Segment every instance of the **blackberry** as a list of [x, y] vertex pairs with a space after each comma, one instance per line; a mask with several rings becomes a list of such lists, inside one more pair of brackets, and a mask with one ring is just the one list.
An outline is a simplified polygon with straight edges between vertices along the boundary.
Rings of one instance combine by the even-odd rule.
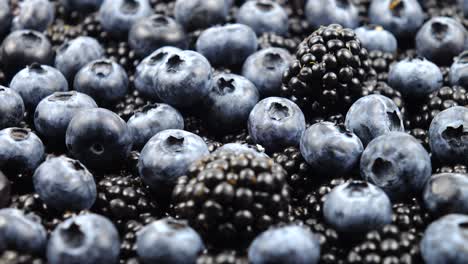
[[414, 128], [409, 130], [410, 135], [411, 135], [417, 139], [425, 148], [427, 150], [430, 152], [429, 138], [427, 129], [418, 128]]
[[299, 43], [296, 39], [288, 38], [278, 35], [274, 33], [264, 33], [259, 37], [258, 41], [259, 45], [259, 49], [263, 49], [267, 48], [272, 47], [284, 48], [285, 49], [292, 53], [294, 53], [297, 49]]
[[131, 77], [135, 69], [138, 65], [139, 61], [134, 52], [129, 46], [128, 41], [111, 41], [106, 44], [105, 51], [107, 57], [113, 60], [122, 66], [126, 70], [129, 77]]
[[418, 105], [413, 103], [413, 107], [406, 109], [408, 110], [409, 124], [411, 128], [417, 128], [428, 129], [430, 124], [432, 120], [436, 115], [442, 111], [454, 106], [468, 106], [468, 98], [467, 91], [465, 88], [457, 86], [445, 86], [440, 89], [434, 92], [427, 97], [423, 104]]
[[308, 192], [314, 188], [314, 184], [317, 180], [311, 169], [302, 156], [300, 150], [296, 147], [288, 147], [281, 152], [272, 154], [272, 157], [275, 162], [283, 166], [287, 173], [287, 177], [288, 183], [291, 188], [291, 195], [293, 199], [302, 200]]
[[[222, 136], [220, 140], [223, 144], [232, 143], [250, 144], [254, 144], [246, 128], [243, 128], [242, 130], [236, 133], [229, 134], [225, 135]], [[260, 144], [259, 147], [261, 148]]]
[[468, 174], [467, 166], [463, 165], [455, 165], [453, 166], [442, 166], [436, 169], [435, 168], [435, 173], [453, 173]]
[[155, 204], [148, 190], [139, 177], [114, 175], [108, 175], [98, 182], [97, 185], [98, 195], [95, 204], [91, 210], [97, 213], [104, 215], [113, 220], [113, 221], [120, 230], [129, 220], [140, 220], [145, 218], [149, 215], [156, 216], [162, 216], [162, 208]]
[[219, 252], [215, 253], [207, 252], [199, 257], [197, 260], [196, 264], [247, 264], [249, 263], [247, 259], [247, 257], [243, 256], [239, 253], [234, 250], [226, 250]]
[[422, 236], [422, 232], [423, 233], [428, 223], [430, 222], [429, 215], [425, 210], [423, 206], [419, 200], [413, 197], [411, 200], [404, 202], [397, 203], [393, 205], [393, 216], [392, 223], [398, 227], [402, 231], [406, 231], [414, 233]]
[[361, 96], [362, 90], [362, 84], [375, 74], [366, 49], [362, 47], [353, 30], [344, 28], [340, 25], [333, 24], [326, 27], [322, 26], [300, 44], [296, 54], [296, 59], [283, 76], [283, 89], [284, 96], [289, 98], [300, 106], [308, 117], [318, 116], [327, 116], [346, 113], [351, 104]]
[[99, 21], [97, 13], [93, 13], [93, 14], [88, 15], [84, 20], [82, 24], [83, 32], [84, 35], [98, 39], [100, 43], [105, 43], [109, 38], [109, 37], [108, 33], [103, 30]]
[[0, 254], [0, 263], [5, 264], [43, 264], [48, 263], [42, 258], [37, 256], [33, 256], [28, 254], [24, 254], [19, 252], [10, 250], [7, 250]]
[[146, 214], [140, 219], [141, 221], [130, 220], [125, 224], [121, 233], [121, 239], [120, 264], [136, 264], [140, 263], [138, 260], [136, 252], [136, 237], [137, 237], [136, 233], [144, 226], [156, 220], [156, 218], [148, 214]]
[[137, 90], [133, 90], [128, 93], [123, 100], [124, 101], [119, 102], [114, 106], [114, 110], [123, 120], [128, 121], [129, 118], [134, 114], [142, 109], [147, 104], [153, 102], [148, 101], [139, 95], [139, 93]]
[[391, 64], [395, 62], [396, 60], [395, 55], [391, 53], [384, 52], [379, 50], [374, 50], [369, 52], [369, 57], [371, 61], [371, 65], [373, 69], [374, 69], [376, 73], [376, 77], [378, 81], [386, 82], [388, 79], [388, 75], [390, 68]]
[[287, 221], [287, 212], [289, 204], [289, 187], [286, 181], [286, 173], [282, 167], [271, 159], [256, 157], [250, 154], [235, 154], [222, 152], [213, 154], [204, 158], [190, 167], [188, 175], [180, 178], [174, 190], [172, 199], [174, 212], [177, 217], [188, 220], [191, 226], [198, 230], [207, 243], [213, 242], [217, 245], [225, 243], [227, 246], [242, 247], [260, 232], [277, 223]]
[[422, 263], [419, 248], [419, 242], [421, 237], [410, 232], [406, 232], [399, 229], [396, 225], [391, 224], [385, 226], [379, 230], [369, 232], [363, 242], [353, 248], [349, 253], [347, 259], [348, 263], [406, 263]]
[[83, 29], [81, 25], [75, 25], [77, 26], [67, 24], [61, 20], [55, 20], [53, 24], [49, 27], [45, 33], [54, 48], [56, 49], [64, 43], [79, 36], [83, 35]]

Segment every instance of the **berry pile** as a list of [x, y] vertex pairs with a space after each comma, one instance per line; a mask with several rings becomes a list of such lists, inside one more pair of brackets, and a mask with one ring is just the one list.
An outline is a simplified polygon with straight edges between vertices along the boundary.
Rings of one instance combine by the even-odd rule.
[[464, 264], [468, 262], [468, 52], [468, 0], [26, 0], [0, 0], [0, 264], [118, 263], [123, 264], [177, 263], [204, 264], [244, 264], [291, 263], [302, 264], [391, 263]]

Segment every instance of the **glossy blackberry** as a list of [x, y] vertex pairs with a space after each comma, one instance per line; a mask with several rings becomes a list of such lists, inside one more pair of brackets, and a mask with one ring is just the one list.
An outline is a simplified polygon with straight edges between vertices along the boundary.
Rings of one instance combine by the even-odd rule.
[[213, 154], [204, 158], [190, 167], [188, 175], [180, 178], [173, 192], [172, 200], [174, 213], [179, 218], [188, 220], [191, 226], [198, 230], [207, 243], [223, 244], [227, 246], [238, 247], [246, 246], [258, 233], [277, 223], [287, 221], [287, 212], [289, 204], [289, 187], [286, 181], [286, 173], [282, 167], [271, 159], [256, 157], [250, 154], [235, 154], [222, 152]]
[[351, 104], [361, 96], [362, 90], [362, 84], [375, 74], [366, 49], [362, 47], [353, 30], [344, 28], [340, 25], [334, 24], [325, 27], [321, 27], [304, 40], [299, 46], [296, 55], [296, 60], [283, 75], [283, 85], [282, 89], [285, 96], [297, 103], [308, 117], [318, 116], [328, 116], [338, 114], [345, 114]]
[[410, 129], [409, 132], [412, 136], [419, 140], [419, 141], [426, 149], [426, 150], [430, 151], [429, 138], [427, 129], [417, 128], [412, 128], [414, 129]]
[[363, 242], [356, 246], [349, 252], [347, 261], [350, 263], [393, 263], [397, 264], [402, 263], [422, 263], [419, 248], [419, 242], [421, 238], [417, 235], [410, 232], [406, 232], [399, 229], [398, 226], [392, 224], [385, 226], [379, 230], [369, 232]]
[[44, 259], [38, 256], [33, 256], [28, 254], [24, 254], [16, 251], [11, 250], [7, 250], [0, 254], [0, 263], [5, 264], [43, 264], [47, 263]]
[[[223, 144], [232, 143], [250, 144], [252, 145], [254, 144], [246, 128], [243, 128], [243, 129], [237, 132], [221, 136], [220, 140]], [[260, 146], [259, 144], [259, 148], [263, 148]]]
[[258, 40], [259, 44], [259, 49], [263, 49], [271, 47], [275, 47], [287, 49], [290, 53], [294, 53], [297, 49], [298, 45], [299, 44], [297, 39], [292, 38], [288, 38], [278, 35], [274, 33], [263, 33], [259, 38]]
[[453, 173], [468, 174], [468, 171], [467, 166], [463, 165], [454, 165], [452, 166], [442, 166], [438, 168], [435, 169], [435, 172], [438, 173]]
[[428, 129], [431, 122], [434, 117], [439, 113], [444, 110], [454, 106], [468, 106], [468, 97], [466, 88], [455, 86], [444, 86], [439, 90], [434, 92], [427, 97], [423, 104], [418, 105], [417, 103], [413, 103], [411, 108], [408, 108], [408, 117], [410, 124], [411, 128], [419, 128]]
[[52, 232], [58, 224], [59, 224], [64, 220], [70, 218], [76, 214], [69, 212], [61, 213], [53, 210], [47, 207], [39, 198], [38, 194], [34, 193], [28, 193], [30, 194], [18, 195], [13, 195], [11, 203], [9, 207], [14, 208], [20, 209], [26, 213], [32, 213], [36, 215], [40, 218], [41, 222], [46, 229], [48, 233]]
[[272, 154], [273, 161], [283, 166], [282, 167], [286, 170], [288, 183], [291, 188], [291, 195], [293, 199], [301, 200], [315, 187], [314, 184], [317, 180], [313, 172], [302, 156], [300, 150], [296, 147], [288, 147], [281, 152]]
[[151, 102], [147, 100], [140, 96], [138, 91], [137, 90], [133, 90], [128, 93], [123, 100], [124, 101], [119, 102], [114, 106], [114, 110], [120, 117], [126, 121], [135, 113], [142, 109], [144, 106]]
[[144, 219], [148, 215], [159, 216], [163, 214], [162, 209], [155, 203], [148, 190], [139, 177], [131, 176], [107, 175], [106, 177], [99, 181], [97, 185], [98, 195], [95, 204], [91, 210], [108, 217], [116, 224], [118, 228], [122, 228], [129, 220], [139, 220]]
[[388, 75], [391, 64], [395, 62], [396, 60], [395, 55], [385, 52], [379, 50], [369, 51], [369, 57], [371, 61], [371, 65], [372, 67], [375, 71], [377, 80], [380, 81], [386, 82], [388, 79]]
[[120, 232], [121, 234], [121, 239], [120, 264], [136, 264], [140, 263], [138, 260], [136, 252], [136, 237], [137, 237], [136, 233], [145, 225], [157, 220], [157, 218], [152, 216], [148, 214], [144, 214], [140, 220], [140, 221], [131, 220], [127, 221]]
[[55, 20], [53, 24], [49, 27], [45, 33], [48, 38], [55, 49], [57, 48], [67, 41], [83, 35], [83, 29], [81, 25], [71, 25], [67, 24], [62, 20]]
[[233, 250], [224, 250], [224, 251], [212, 253], [211, 252], [207, 252], [200, 256], [197, 260], [196, 264], [247, 264], [249, 263], [247, 257], [242, 255], [238, 252]]
[[392, 223], [398, 227], [402, 231], [406, 231], [421, 235], [424, 231], [427, 225], [430, 221], [429, 215], [423, 207], [420, 201], [415, 198], [411, 199], [411, 200], [404, 202], [393, 204], [393, 216]]
[[374, 82], [376, 81], [369, 81], [371, 82], [366, 82], [363, 87], [362, 94], [362, 96], [365, 96], [373, 94], [377, 94], [385, 96], [393, 100], [393, 101], [403, 114], [405, 113], [405, 107], [403, 99], [401, 93], [398, 91], [389, 86], [386, 82], [382, 81]]
[[128, 75], [131, 76], [138, 65], [139, 61], [134, 52], [129, 46], [128, 41], [111, 41], [107, 43], [105, 49], [106, 57], [113, 60], [122, 66], [126, 70]]

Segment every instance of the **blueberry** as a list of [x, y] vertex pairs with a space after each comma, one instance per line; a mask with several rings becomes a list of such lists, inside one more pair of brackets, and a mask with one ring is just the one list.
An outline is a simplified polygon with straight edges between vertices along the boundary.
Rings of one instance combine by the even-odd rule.
[[21, 95], [21, 96], [27, 109], [33, 112], [42, 99], [56, 92], [68, 91], [68, 83], [64, 76], [56, 69], [50, 66], [34, 63], [19, 72], [13, 77], [9, 87], [17, 92]]
[[57, 51], [57, 55], [55, 61], [55, 67], [61, 71], [67, 79], [68, 81], [72, 83], [75, 77], [75, 74], [83, 67], [87, 64], [93, 61], [104, 57], [104, 50], [98, 42], [94, 38], [81, 36], [74, 39], [64, 43], [63, 45], [59, 47]]
[[46, 138], [48, 143], [52, 145], [62, 146], [65, 145], [65, 133], [70, 122], [76, 114], [85, 109], [97, 108], [97, 105], [93, 99], [87, 95], [74, 91], [69, 91], [67, 92], [56, 92], [42, 100], [38, 105], [35, 111], [34, 118], [34, 124], [36, 129], [39, 134]]
[[465, 17], [468, 17], [468, 1], [466, 0], [458, 0], [459, 5], [461, 10], [462, 10]]
[[148, 0], [104, 0], [99, 10], [98, 16], [101, 25], [104, 30], [114, 36], [121, 37], [126, 37], [130, 29], [134, 23], [141, 19], [151, 15], [152, 14], [152, 10]]
[[209, 154], [208, 148], [205, 142], [199, 136], [183, 130], [169, 129], [161, 132], [152, 137], [144, 147], [141, 153], [138, 165], [139, 173], [145, 183], [159, 194], [164, 196], [170, 193], [170, 190], [176, 182], [178, 177], [183, 176], [187, 171], [190, 165], [204, 156]]
[[425, 206], [432, 215], [437, 216], [455, 213], [468, 214], [468, 179], [467, 174], [449, 173], [434, 174], [426, 184], [423, 195], [424, 202]]
[[74, 81], [74, 89], [80, 92], [87, 94], [97, 101], [100, 104], [105, 105], [109, 105], [124, 98], [127, 93], [129, 84], [127, 73], [120, 65], [113, 61], [108, 59], [100, 59], [89, 63], [80, 70], [76, 75]]
[[455, 106], [441, 112], [435, 116], [431, 123], [429, 130], [429, 141], [432, 153], [440, 162], [454, 163], [459, 162], [466, 165], [468, 161], [468, 111], [467, 107]]
[[0, 39], [9, 31], [13, 16], [9, 5], [9, 1], [7, 0], [0, 0]]
[[424, 22], [424, 12], [417, 0], [373, 0], [369, 8], [369, 17], [372, 24], [380, 25], [394, 34], [398, 38], [408, 38], [414, 35]]
[[412, 59], [405, 59], [391, 66], [388, 76], [388, 82], [391, 87], [399, 91], [404, 97], [411, 98], [423, 98], [442, 87], [443, 83], [443, 75], [438, 66], [424, 58], [419, 57]]
[[79, 161], [68, 158], [64, 156], [49, 158], [37, 168], [33, 176], [33, 182], [35, 190], [41, 199], [49, 207], [61, 211], [77, 211], [90, 209], [96, 199], [97, 192], [93, 176]]
[[435, 17], [426, 22], [416, 35], [416, 50], [419, 56], [423, 56], [432, 61], [438, 64], [450, 65], [453, 62], [453, 58], [462, 52], [465, 46], [465, 38], [466, 32], [463, 26], [457, 21], [451, 18], [445, 17]]
[[142, 110], [136, 113], [128, 120], [127, 124], [133, 137], [133, 143], [135, 148], [140, 149], [155, 135], [160, 132], [167, 129], [184, 129], [184, 121], [182, 115], [174, 108], [166, 104], [150, 104], [145, 106]]
[[269, 158], [267, 154], [264, 153], [264, 150], [262, 146], [258, 145], [252, 145], [237, 143], [227, 143], [215, 150], [214, 153], [220, 153], [225, 152], [243, 154], [241, 153], [251, 154], [260, 157], [265, 158]]
[[450, 214], [439, 219], [430, 224], [426, 230], [420, 245], [422, 256], [426, 264], [439, 264], [443, 263], [458, 264], [464, 264], [468, 258], [468, 249], [466, 246], [468, 242], [468, 216], [459, 214]]
[[48, 26], [52, 24], [55, 16], [55, 7], [53, 3], [48, 0], [26, 0], [19, 3], [19, 13], [14, 17], [13, 22], [13, 29], [17, 30], [20, 29], [27, 29], [36, 30], [41, 32], [46, 30]]
[[0, 251], [4, 251], [10, 249], [18, 250], [20, 252], [41, 255], [46, 247], [47, 239], [47, 234], [45, 228], [40, 223], [39, 217], [33, 214], [26, 214], [17, 209], [10, 208], [0, 209]]
[[60, 1], [63, 5], [67, 11], [75, 11], [87, 13], [97, 10], [101, 5], [103, 1], [104, 0], [60, 0]]
[[134, 81], [134, 85], [137, 91], [143, 96], [150, 99], [158, 99], [156, 94], [153, 90], [154, 85], [153, 82], [153, 76], [155, 75], [158, 68], [165, 60], [169, 55], [173, 53], [177, 53], [181, 51], [180, 49], [174, 47], [167, 46], [158, 49], [142, 60], [136, 68], [135, 72]]
[[287, 50], [279, 48], [266, 48], [254, 53], [247, 58], [242, 67], [242, 75], [254, 83], [262, 97], [276, 96], [281, 93], [282, 77], [283, 72], [288, 69], [293, 60], [293, 58]]
[[7, 175], [20, 172], [25, 172], [29, 173], [34, 171], [44, 159], [44, 146], [41, 140], [33, 133], [26, 129], [20, 128], [7, 128], [0, 131], [0, 167]]
[[257, 42], [257, 38], [254, 31], [248, 26], [240, 24], [230, 24], [223, 26], [217, 26], [209, 28], [202, 32], [196, 43], [196, 50], [205, 56], [213, 66], [238, 67], [242, 66], [242, 65], [249, 55], [253, 54], [257, 49], [258, 44]]
[[288, 146], [298, 146], [302, 134], [306, 128], [304, 115], [298, 106], [293, 102], [287, 99], [278, 97], [269, 97], [259, 102], [250, 113], [248, 123], [249, 134], [254, 142], [265, 147], [268, 152], [272, 152]]
[[300, 148], [302, 155], [309, 165], [320, 174], [331, 175], [346, 175], [351, 173], [354, 168], [359, 164], [360, 156], [364, 149], [360, 139], [353, 133], [348, 130], [342, 125], [338, 126], [330, 122], [320, 122], [313, 125], [306, 130], [302, 136], [300, 143]]
[[365, 147], [374, 138], [392, 131], [404, 131], [402, 115], [399, 109], [391, 99], [381, 95], [369, 95], [361, 98], [353, 104], [347, 113], [345, 123], [347, 128], [358, 136]]
[[178, 263], [183, 264], [196, 263], [197, 257], [204, 249], [204, 245], [202, 240], [198, 233], [190, 227], [185, 222], [168, 218], [164, 218], [144, 226], [137, 234], [137, 240], [136, 244], [137, 248], [137, 252], [139, 259], [148, 264], [153, 263]]
[[47, 247], [47, 259], [50, 264], [76, 263], [85, 264], [110, 263], [118, 263], [120, 248], [119, 235], [117, 230], [111, 221], [104, 217], [96, 214], [84, 214], [66, 220], [57, 226], [51, 235]]
[[317, 28], [323, 25], [336, 24], [340, 24], [344, 27], [351, 28], [356, 28], [359, 24], [359, 15], [358, 10], [355, 4], [350, 0], [308, 0], [305, 7], [305, 14], [308, 22], [312, 27]]
[[459, 56], [455, 58], [453, 63], [450, 68], [449, 76], [450, 82], [453, 86], [457, 86], [468, 87], [468, 51], [463, 51]]
[[175, 3], [174, 12], [176, 20], [188, 31], [192, 31], [196, 29], [200, 29], [210, 27], [210, 26], [222, 23], [226, 20], [229, 12], [229, 5], [226, 0], [176, 0]]
[[49, 41], [46, 36], [39, 32], [30, 30], [17, 30], [8, 35], [3, 41], [0, 53], [3, 62], [8, 62], [3, 69], [9, 76], [13, 76], [17, 72], [25, 67], [34, 63], [49, 65], [53, 64], [55, 54]]
[[8, 206], [10, 202], [11, 190], [11, 184], [8, 178], [0, 171], [0, 208], [2, 208]]
[[431, 160], [427, 152], [417, 139], [403, 132], [391, 132], [372, 140], [362, 154], [360, 166], [361, 168], [361, 176], [366, 180], [376, 185], [381, 188], [393, 199], [398, 199], [406, 197], [410, 195], [415, 196], [419, 195], [422, 191], [426, 182], [430, 178], [432, 169], [431, 166]]
[[299, 226], [290, 225], [290, 226], [279, 227], [270, 229], [257, 236], [253, 241], [248, 250], [249, 263], [256, 264], [279, 263], [310, 264], [318, 263], [320, 258], [320, 243], [317, 237], [307, 228]]
[[179, 51], [167, 56], [163, 63], [159, 66], [154, 75], [153, 84], [153, 89], [161, 100], [166, 103], [179, 107], [187, 108], [199, 102], [206, 97], [212, 84], [212, 69], [210, 64], [207, 59], [198, 53], [193, 51]]
[[258, 36], [262, 35], [264, 33], [272, 32], [281, 35], [286, 35], [288, 32], [288, 15], [281, 5], [271, 0], [254, 0], [245, 2], [240, 8], [237, 13], [236, 19], [237, 23], [244, 24], [252, 28]]
[[161, 15], [153, 15], [153, 16], [141, 19], [132, 26], [129, 33], [128, 42], [130, 46], [135, 52], [137, 56], [142, 57], [150, 55], [151, 53], [159, 48], [166, 46], [171, 46], [183, 49], [187, 48], [187, 37], [182, 26], [177, 23], [173, 18]]
[[358, 38], [361, 42], [363, 47], [370, 51], [378, 50], [389, 53], [396, 54], [398, 46], [397, 40], [394, 35], [390, 32], [386, 30], [382, 26], [374, 25], [366, 25], [355, 29], [355, 33]]
[[18, 125], [22, 121], [24, 116], [25, 108], [23, 101], [20, 95], [14, 90], [0, 85], [0, 130], [8, 127], [12, 127]]
[[326, 195], [323, 207], [323, 212], [325, 221], [338, 231], [347, 234], [364, 234], [371, 230], [378, 229], [392, 222], [392, 205], [390, 200], [383, 190], [367, 182], [362, 181], [352, 180], [338, 186], [333, 189], [330, 193]]
[[207, 123], [218, 131], [231, 131], [243, 126], [247, 122], [250, 112], [259, 100], [259, 95], [257, 89], [254, 84], [244, 77], [238, 75], [227, 73], [219, 73], [213, 77], [213, 85], [207, 97], [207, 104], [209, 120]]
[[87, 167], [103, 169], [107, 169], [107, 166], [115, 166], [127, 158], [132, 146], [132, 137], [127, 125], [118, 115], [106, 109], [100, 108], [82, 110], [72, 118], [66, 132], [66, 145], [71, 154], [86, 165]]

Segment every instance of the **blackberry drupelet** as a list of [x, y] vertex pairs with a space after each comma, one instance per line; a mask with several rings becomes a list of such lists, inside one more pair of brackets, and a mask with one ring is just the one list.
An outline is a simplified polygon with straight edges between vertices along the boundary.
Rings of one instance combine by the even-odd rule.
[[287, 49], [290, 53], [294, 53], [297, 49], [298, 45], [299, 44], [297, 40], [293, 38], [288, 38], [278, 35], [274, 33], [264, 33], [259, 37], [258, 41], [259, 45], [259, 49], [263, 49], [271, 47], [275, 47]]
[[422, 261], [419, 250], [419, 242], [421, 237], [410, 232], [400, 230], [396, 225], [391, 224], [385, 226], [380, 230], [369, 232], [363, 242], [356, 246], [349, 252], [347, 261], [350, 263], [393, 263], [397, 264], [402, 263], [422, 263]]
[[247, 257], [241, 255], [240, 253], [233, 250], [227, 250], [215, 253], [207, 252], [199, 257], [197, 260], [196, 264], [247, 264], [249, 263], [247, 259]]
[[351, 104], [361, 96], [363, 83], [375, 75], [366, 49], [362, 47], [353, 30], [344, 28], [340, 25], [333, 24], [326, 27], [321, 27], [304, 40], [299, 46], [296, 55], [296, 60], [283, 75], [283, 89], [284, 96], [289, 98], [301, 107], [305, 115], [309, 117], [320, 116], [327, 116], [346, 113]]
[[413, 103], [411, 108], [407, 108], [408, 118], [409, 123], [411, 128], [421, 128], [427, 130], [432, 120], [436, 115], [442, 111], [454, 106], [468, 106], [468, 96], [467, 91], [465, 88], [457, 86], [444, 86], [439, 90], [434, 92], [428, 96], [423, 104], [419, 105]]
[[0, 254], [0, 263], [5, 264], [46, 264], [47, 262], [42, 258], [37, 256], [33, 256], [28, 254], [24, 254], [16, 251], [8, 250]]
[[213, 243], [217, 245], [224, 244], [229, 247], [242, 247], [249, 243], [253, 237], [270, 226], [287, 220], [287, 214], [289, 203], [289, 187], [286, 181], [286, 173], [280, 164], [276, 164], [272, 159], [256, 157], [250, 154], [237, 154], [221, 152], [212, 154], [195, 163], [191, 166], [187, 175], [180, 178], [173, 192], [172, 200], [174, 213], [179, 218], [188, 220], [190, 225], [200, 233], [206, 243]]
[[126, 94], [124, 99], [122, 100], [124, 101], [119, 102], [114, 106], [114, 110], [123, 120], [128, 121], [129, 118], [134, 114], [139, 111], [146, 105], [153, 102], [151, 102], [147, 100], [140, 96], [138, 91], [137, 90], [133, 90]]
[[393, 204], [393, 216], [392, 223], [398, 227], [402, 231], [406, 231], [423, 236], [422, 235], [426, 227], [430, 222], [429, 214], [423, 207], [422, 203], [418, 200], [416, 198], [412, 198], [411, 200], [404, 202]]
[[162, 215], [163, 209], [155, 203], [148, 190], [139, 177], [131, 176], [108, 175], [99, 181], [97, 185], [98, 195], [95, 204], [91, 210], [95, 212], [103, 215], [111, 219], [116, 225], [121, 230], [129, 220], [133, 220], [140, 221], [150, 215], [157, 217]]
[[386, 82], [388, 78], [388, 74], [390, 69], [391, 64], [395, 62], [396, 60], [395, 55], [390, 53], [384, 52], [379, 50], [369, 51], [369, 57], [371, 61], [371, 65], [374, 70], [375, 70], [377, 79], [379, 81]]
[[468, 174], [468, 171], [467, 166], [463, 165], [455, 165], [451, 166], [442, 166], [434, 170], [436, 174], [441, 173], [455, 173], [464, 174]]

